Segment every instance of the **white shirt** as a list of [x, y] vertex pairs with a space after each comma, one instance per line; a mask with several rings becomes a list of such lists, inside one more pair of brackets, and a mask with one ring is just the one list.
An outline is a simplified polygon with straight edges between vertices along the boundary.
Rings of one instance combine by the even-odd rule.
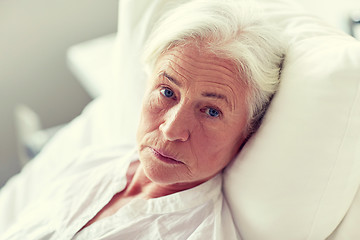
[[[143, 199], [135, 199], [121, 208], [113, 215], [92, 224], [78, 233], [76, 233], [107, 204], [115, 194], [123, 190], [127, 186], [126, 173], [130, 163], [138, 159], [136, 151], [133, 150], [129, 152], [129, 148], [118, 146], [111, 146], [98, 149], [89, 148], [70, 161], [66, 161], [62, 164], [57, 165], [58, 171], [56, 176], [38, 192], [38, 196], [32, 199], [17, 215], [13, 222], [4, 233], [0, 233], [0, 239], [137, 239], [240, 239], [235, 227], [227, 204], [223, 197], [221, 190], [222, 184], [222, 177], [220, 173], [212, 179], [194, 188], [166, 196], [147, 200]], [[2, 192], [0, 196], [5, 197], [6, 193]]]

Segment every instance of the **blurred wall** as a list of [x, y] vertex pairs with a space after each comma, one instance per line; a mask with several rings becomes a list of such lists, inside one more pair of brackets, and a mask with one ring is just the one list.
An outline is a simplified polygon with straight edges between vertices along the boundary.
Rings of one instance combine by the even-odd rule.
[[39, 0], [0, 0], [0, 7], [0, 188], [8, 178], [20, 170], [20, 166], [17, 155], [14, 116], [14, 108], [17, 104], [24, 103], [34, 110], [40, 117], [45, 128], [68, 122], [80, 113], [83, 108], [91, 99], [67, 68], [65, 55], [68, 47], [77, 43], [111, 33], [116, 32], [118, 0], [57, 0], [53, 1]]

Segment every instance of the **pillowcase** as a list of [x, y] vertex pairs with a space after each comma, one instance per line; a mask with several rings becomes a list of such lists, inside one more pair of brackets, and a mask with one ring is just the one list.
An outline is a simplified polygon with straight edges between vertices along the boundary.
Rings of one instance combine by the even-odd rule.
[[328, 26], [320, 20], [305, 13], [299, 7], [284, 1], [270, 0], [272, 1], [259, 1], [265, 8], [270, 19], [280, 25], [289, 39], [289, 46], [281, 77], [280, 88], [273, 100], [260, 128], [244, 147], [235, 160], [226, 170], [224, 176], [224, 191], [239, 230], [244, 239], [324, 239], [332, 233], [341, 221], [349, 208], [359, 187], [360, 179], [360, 43], [351, 37]]

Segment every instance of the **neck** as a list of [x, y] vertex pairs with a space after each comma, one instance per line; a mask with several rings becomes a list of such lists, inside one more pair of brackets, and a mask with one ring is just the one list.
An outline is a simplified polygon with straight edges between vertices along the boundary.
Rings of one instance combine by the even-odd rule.
[[188, 189], [200, 184], [187, 184], [181, 185], [183, 184], [169, 185], [161, 185], [152, 181], [146, 175], [141, 164], [139, 161], [136, 167], [136, 170], [131, 172], [130, 168], [127, 174], [131, 175], [128, 178], [128, 184], [124, 192], [124, 196], [133, 197], [137, 196], [145, 199], [156, 198], [168, 195]]

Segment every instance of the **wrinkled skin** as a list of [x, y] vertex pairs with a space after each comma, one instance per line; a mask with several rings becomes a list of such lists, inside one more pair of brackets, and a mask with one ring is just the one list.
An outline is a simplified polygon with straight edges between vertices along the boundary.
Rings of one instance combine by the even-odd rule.
[[219, 58], [203, 49], [192, 45], [184, 47], [174, 47], [161, 56], [156, 65], [155, 70], [150, 80], [143, 104], [137, 138], [140, 160], [144, 172], [151, 181], [163, 186], [169, 186], [174, 190], [191, 188], [210, 179], [223, 169], [237, 153], [245, 138], [244, 133], [246, 127], [247, 115], [245, 100], [246, 87], [238, 77], [236, 68], [231, 61]]

